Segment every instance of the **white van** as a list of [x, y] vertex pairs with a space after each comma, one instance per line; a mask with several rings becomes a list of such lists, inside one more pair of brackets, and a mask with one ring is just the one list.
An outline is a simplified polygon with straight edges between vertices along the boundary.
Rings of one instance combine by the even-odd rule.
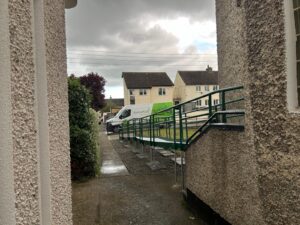
[[127, 105], [122, 108], [117, 114], [116, 116], [106, 121], [106, 128], [107, 132], [118, 132], [120, 127], [124, 120], [131, 120], [131, 119], [144, 117], [149, 115], [160, 111], [167, 108], [171, 107], [173, 104], [172, 102], [164, 102], [160, 103], [149, 104], [137, 105]]
[[116, 116], [106, 121], [106, 128], [107, 132], [118, 132], [120, 127], [120, 126], [124, 120], [129, 120], [135, 118], [140, 118], [151, 114], [153, 104], [146, 104], [144, 105], [128, 105], [123, 107], [116, 115]]

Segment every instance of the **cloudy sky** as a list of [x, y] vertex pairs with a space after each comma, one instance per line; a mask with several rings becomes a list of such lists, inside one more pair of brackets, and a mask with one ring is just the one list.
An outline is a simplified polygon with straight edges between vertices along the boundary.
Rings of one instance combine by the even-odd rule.
[[79, 0], [76, 8], [67, 11], [66, 16], [68, 60], [68, 74], [74, 74], [78, 76], [92, 72], [96, 72], [107, 79], [105, 98], [111, 97], [116, 98], [123, 97], [122, 80], [121, 76], [122, 72], [157, 71], [167, 72], [173, 81], [178, 70], [204, 70], [208, 64], [217, 70], [216, 37], [215, 11], [214, 0]]

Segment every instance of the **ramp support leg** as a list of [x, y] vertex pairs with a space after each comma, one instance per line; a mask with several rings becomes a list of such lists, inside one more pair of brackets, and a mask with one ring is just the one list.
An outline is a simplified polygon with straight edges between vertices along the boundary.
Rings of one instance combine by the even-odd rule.
[[185, 162], [184, 157], [185, 159], [185, 154], [182, 150], [180, 153], [181, 161], [181, 174], [182, 190], [186, 189], [185, 188], [185, 176], [184, 178], [185, 174], [185, 170], [184, 172], [185, 168], [185, 164], [184, 164]]

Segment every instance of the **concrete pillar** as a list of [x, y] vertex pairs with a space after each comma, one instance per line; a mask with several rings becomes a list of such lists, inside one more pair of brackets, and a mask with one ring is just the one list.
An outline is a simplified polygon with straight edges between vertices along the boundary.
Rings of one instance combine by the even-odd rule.
[[15, 216], [15, 201], [14, 186], [13, 163], [12, 129], [11, 106], [11, 89], [10, 80], [11, 70], [10, 66], [9, 33], [8, 0], [1, 0], [0, 3], [0, 73], [0, 185], [0, 224], [12, 225], [16, 223]]
[[39, 183], [40, 203], [41, 223], [44, 225], [49, 225], [53, 224], [51, 221], [51, 202], [50, 167], [49, 138], [48, 104], [47, 91], [46, 58], [45, 42], [44, 29], [44, 0], [33, 0], [33, 34], [34, 40], [33, 44], [34, 48], [35, 74], [35, 91], [36, 119], [38, 134], [38, 141], [37, 145], [39, 150], [38, 158], [39, 156]]

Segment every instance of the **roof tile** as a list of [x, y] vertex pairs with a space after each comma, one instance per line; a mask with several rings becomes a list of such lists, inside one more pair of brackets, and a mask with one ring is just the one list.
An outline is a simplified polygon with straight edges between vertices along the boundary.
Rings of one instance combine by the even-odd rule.
[[216, 71], [178, 71], [178, 75], [179, 74], [186, 85], [217, 85], [218, 83], [218, 72]]
[[155, 86], [174, 86], [173, 82], [171, 80], [167, 74], [168, 73], [162, 72], [124, 72], [123, 71], [122, 76], [128, 89], [135, 89], [144, 88], [149, 89]]

